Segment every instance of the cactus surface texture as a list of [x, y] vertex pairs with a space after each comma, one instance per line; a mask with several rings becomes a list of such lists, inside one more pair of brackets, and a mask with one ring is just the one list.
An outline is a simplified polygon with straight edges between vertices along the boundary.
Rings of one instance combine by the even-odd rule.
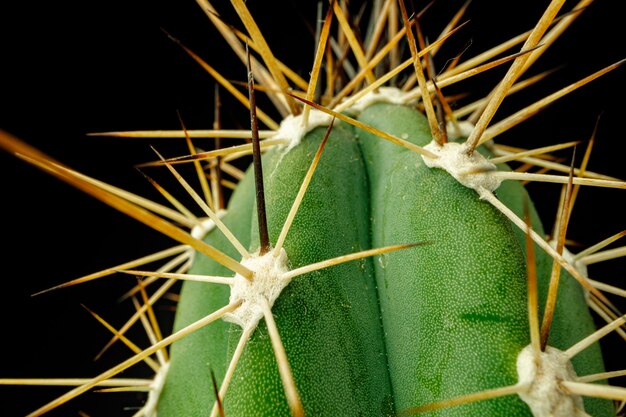
[[[236, 0], [212, 3], [200, 0], [196, 11], [212, 31], [191, 37], [163, 10], [162, 47], [199, 79], [181, 80], [167, 118], [142, 110], [151, 129], [131, 118], [121, 126], [101, 122], [88, 129], [107, 168], [140, 162], [137, 184], [102, 174], [83, 156], [53, 159], [54, 146], [42, 145], [10, 122], [0, 133], [0, 147], [48, 174], [22, 180], [34, 170], [7, 158], [8, 199], [19, 208], [7, 214], [7, 223], [27, 223], [23, 232], [10, 229], [7, 255], [9, 290], [26, 296], [5, 307], [7, 366], [0, 368], [0, 393], [11, 415], [125, 415], [139, 417], [381, 417], [406, 416], [623, 417], [626, 402], [624, 346], [626, 293], [618, 272], [624, 272], [624, 215], [617, 202], [624, 192], [623, 145], [619, 105], [604, 99], [624, 95], [623, 49], [610, 48], [614, 7], [606, 2], [531, 2], [520, 10], [479, 0], [428, 5], [403, 0], [282, 4], [289, 17], [277, 17], [266, 2]], [[201, 80], [200, 116], [192, 113], [179, 91]], [[110, 142], [139, 143], [147, 138], [140, 155], [107, 153]], [[21, 188], [45, 184], [23, 202], [13, 197], [12, 171], [19, 172]], [[53, 184], [50, 175], [95, 198], [95, 203]], [[593, 41], [576, 34], [603, 25], [607, 37]], [[568, 55], [575, 66], [553, 70]], [[68, 330], [67, 316], [84, 321]]]

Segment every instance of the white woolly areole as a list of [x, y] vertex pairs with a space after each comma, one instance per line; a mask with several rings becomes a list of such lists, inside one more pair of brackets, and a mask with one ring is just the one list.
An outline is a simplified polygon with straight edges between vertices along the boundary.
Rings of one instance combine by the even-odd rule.
[[289, 271], [287, 254], [283, 248], [278, 255], [274, 257], [274, 252], [270, 251], [262, 256], [254, 255], [240, 263], [254, 272], [251, 279], [247, 279], [239, 274], [235, 275], [230, 294], [230, 303], [241, 302], [243, 303], [234, 311], [224, 315], [223, 319], [228, 322], [234, 323], [245, 329], [255, 327], [263, 316], [262, 304], [266, 299], [270, 309], [282, 291], [289, 283], [290, 279], [284, 278], [285, 273]]
[[[564, 247], [562, 253], [562, 257], [580, 273], [584, 277], [588, 278], [588, 271], [587, 267], [584, 263], [577, 261], [574, 254]], [[553, 239], [548, 242], [552, 248], [556, 249], [557, 245], [557, 239]]]
[[431, 168], [439, 168], [445, 170], [463, 185], [479, 192], [482, 190], [494, 191], [498, 188], [501, 182], [494, 173], [497, 169], [495, 165], [490, 162], [478, 152], [472, 152], [470, 155], [466, 146], [455, 142], [450, 142], [440, 145], [433, 140], [427, 145], [424, 148], [436, 155], [437, 159], [422, 155], [422, 157], [426, 165]]
[[450, 139], [466, 138], [470, 136], [475, 127], [474, 124], [468, 121], [458, 121], [455, 123], [448, 121], [446, 125], [446, 130]]
[[170, 363], [167, 362], [161, 366], [159, 370], [156, 374], [153, 381], [150, 385], [150, 390], [148, 394], [148, 398], [145, 404], [142, 409], [143, 413], [140, 415], [147, 417], [157, 417], [157, 410], [158, 400], [164, 386], [169, 368]]
[[289, 115], [281, 122], [278, 130], [275, 134], [271, 136], [271, 139], [283, 139], [288, 141], [286, 152], [299, 144], [304, 136], [315, 128], [322, 126], [329, 126], [333, 117], [316, 109], [310, 109], [306, 125], [303, 122], [303, 116], [302, 114], [295, 116]]
[[[192, 228], [190, 233], [192, 237], [198, 240], [203, 240], [210, 231], [215, 227], [216, 227], [215, 223], [212, 219], [207, 217], [200, 220], [200, 223], [196, 225]], [[188, 254], [191, 262], [195, 257], [195, 251], [191, 246], [188, 250]], [[226, 210], [218, 210], [216, 213], [217, 216], [220, 220], [226, 214]]]
[[352, 112], [360, 113], [374, 103], [381, 102], [394, 104], [405, 105], [413, 101], [415, 101], [414, 94], [406, 92], [394, 87], [380, 87], [375, 91], [370, 92], [357, 100], [349, 109]]
[[528, 345], [519, 354], [517, 360], [517, 371], [519, 380], [518, 384], [529, 387], [525, 390], [520, 391], [518, 395], [530, 408], [534, 417], [568, 417], [585, 416], [583, 401], [580, 396], [567, 393], [560, 387], [560, 381], [575, 381], [577, 377], [573, 367], [567, 356], [558, 349], [547, 346], [545, 351], [540, 353], [538, 362], [532, 346]]
[[[568, 248], [563, 247], [562, 257], [584, 277], [589, 278], [587, 265], [577, 260], [574, 254], [567, 249]], [[583, 288], [584, 297], [588, 302], [591, 295], [589, 289]], [[558, 241], [555, 239], [553, 239], [548, 242], [551, 247], [556, 250]]]
[[[200, 219], [200, 223], [194, 226], [191, 230], [191, 236], [196, 239], [200, 240], [204, 239], [207, 234], [215, 227], [215, 223], [212, 219], [207, 217], [207, 218]], [[219, 219], [222, 219], [226, 212], [225, 210], [217, 210], [216, 214]]]

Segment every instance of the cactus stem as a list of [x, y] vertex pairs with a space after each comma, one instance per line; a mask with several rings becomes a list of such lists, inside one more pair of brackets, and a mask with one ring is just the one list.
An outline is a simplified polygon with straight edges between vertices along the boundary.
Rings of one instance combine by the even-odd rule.
[[[393, 40], [368, 63], [376, 48], [373, 41], [366, 52], [354, 33], [339, 2], [331, 1], [320, 37], [310, 82], [303, 82], [308, 89], [305, 100], [288, 91], [288, 69], [275, 58], [243, 0], [232, 0], [232, 4], [251, 35], [250, 39], [237, 31], [234, 36], [245, 37], [249, 94], [247, 99], [225, 78], [176, 38], [167, 35], [250, 110], [251, 130], [227, 131], [220, 130], [219, 115], [215, 115], [214, 131], [187, 131], [179, 114], [182, 131], [108, 132], [93, 135], [140, 137], [185, 137], [191, 155], [166, 160], [157, 153], [161, 160], [139, 166], [165, 166], [220, 229], [244, 259], [239, 262], [205, 243], [193, 232], [200, 229], [201, 221], [151, 178], [147, 178], [178, 211], [144, 201], [139, 197], [84, 176], [30, 150], [23, 150], [17, 141], [0, 131], [0, 145], [16, 148], [23, 158], [128, 215], [184, 244], [53, 287], [38, 294], [92, 280], [117, 272], [146, 277], [124, 297], [131, 297], [137, 311], [121, 329], [117, 330], [90, 310], [91, 314], [115, 335], [98, 356], [117, 340], [121, 340], [136, 354], [92, 379], [72, 380], [77, 387], [30, 414], [40, 416], [94, 387], [124, 383], [124, 387], [107, 391], [136, 389], [152, 391], [149, 401], [156, 400], [154, 383], [110, 378], [144, 360], [163, 381], [167, 367], [166, 346], [220, 318], [238, 324], [242, 332], [219, 389], [212, 371], [211, 376], [216, 399], [210, 417], [225, 416], [222, 403], [242, 355], [261, 318], [265, 320], [288, 404], [293, 416], [305, 416], [302, 403], [272, 311], [273, 303], [294, 277], [342, 263], [426, 244], [431, 242], [395, 245], [361, 251], [314, 263], [289, 271], [283, 244], [317, 166], [336, 117], [352, 125], [432, 159], [443, 160], [437, 154], [367, 125], [341, 113], [363, 96], [377, 89], [412, 62], [419, 88], [404, 94], [403, 98], [422, 98], [435, 140], [439, 144], [447, 143], [445, 117], [441, 111], [436, 116], [429, 92], [435, 90], [438, 106], [443, 106], [453, 123], [458, 115], [449, 109], [440, 88], [514, 59], [506, 76], [487, 100], [478, 103], [475, 115], [481, 116], [462, 149], [472, 157], [477, 146], [534, 115], [551, 102], [620, 65], [621, 61], [561, 90], [489, 127], [490, 122], [506, 96], [530, 84], [516, 81], [546, 48], [537, 46], [546, 31], [556, 22], [555, 17], [565, 0], [552, 0], [534, 30], [518, 37], [518, 43], [527, 40], [521, 52], [491, 63], [462, 70], [460, 65], [436, 82], [431, 57], [447, 38], [464, 25], [455, 28], [470, 1], [465, 3], [434, 44], [426, 46], [422, 41], [418, 52], [404, 0], [385, 0], [383, 19], [398, 20], [396, 7], [400, 7], [405, 27], [398, 31], [390, 21], [387, 30], [398, 39], [408, 37], [412, 58], [376, 81], [373, 69], [387, 54], [394, 55], [398, 50]], [[280, 127], [256, 106], [253, 72], [248, 44], [259, 52], [273, 77], [265, 86], [279, 111], [281, 103], [295, 115], [300, 112], [296, 99], [305, 104], [301, 123], [307, 126], [310, 107], [333, 117], [281, 230], [275, 249], [271, 248], [265, 213], [261, 151], [271, 146], [289, 144], [288, 140], [275, 136]], [[477, 168], [468, 174], [492, 174], [499, 180], [536, 180], [568, 184], [567, 193], [559, 222], [557, 249], [553, 248], [531, 228], [527, 207], [524, 222], [495, 198], [493, 193], [482, 186], [475, 187], [478, 194], [526, 232], [529, 288], [528, 312], [530, 324], [533, 372], [549, 361], [543, 359], [549, 326], [539, 334], [534, 242], [555, 259], [553, 276], [557, 277], [560, 266], [572, 274], [588, 292], [588, 301], [611, 318], [610, 303], [600, 290], [625, 295], [624, 290], [586, 279], [567, 254], [563, 255], [568, 220], [579, 185], [626, 188], [626, 182], [605, 178], [573, 178], [576, 172], [585, 177], [596, 175], [585, 171], [593, 136], [585, 160], [579, 170], [571, 168], [569, 177], [493, 170]], [[216, 211], [223, 206], [221, 165], [229, 159], [251, 153], [254, 158], [260, 243], [259, 254], [250, 254], [221, 221]], [[179, 280], [194, 280], [232, 286], [229, 304], [165, 338], [161, 335], [152, 307]], [[347, 58], [349, 45], [359, 65], [360, 74], [352, 79], [353, 87], [366, 80], [370, 86], [332, 110], [314, 103], [317, 82], [330, 29], [333, 11], [339, 22], [338, 50], [345, 47]], [[516, 384], [487, 390], [405, 410], [398, 415], [410, 415], [507, 395], [528, 393], [536, 382], [534, 377]], [[570, 397], [582, 395], [626, 400], [626, 389], [587, 384], [595, 379], [623, 375], [626, 371], [617, 371], [558, 381]], [[236, 273], [235, 278], [187, 274], [194, 248]], [[566, 358], [560, 370], [566, 371], [570, 359], [612, 331], [624, 333], [620, 328], [626, 321], [623, 315], [558, 355]], [[584, 264], [626, 255], [626, 247], [601, 252], [605, 246], [626, 235], [624, 230], [573, 258]], [[172, 165], [193, 161], [202, 187], [204, 199], [182, 178]], [[152, 345], [144, 351], [132, 344], [124, 334], [139, 318]], [[572, 146], [572, 142], [492, 159], [493, 164], [514, 160], [526, 161], [537, 155]], [[191, 137], [216, 137], [216, 150], [208, 152], [196, 152]], [[564, 19], [544, 38], [547, 45], [581, 12], [577, 9]], [[253, 143], [224, 149], [218, 144], [221, 137], [246, 138], [250, 135]], [[175, 259], [156, 272], [140, 271], [137, 267], [175, 255]], [[221, 32], [219, 17], [205, 0], [197, 0]], [[168, 280], [149, 298], [145, 287], [159, 278]], [[200, 163], [208, 159], [214, 195]], [[426, 55], [430, 71], [429, 82], [424, 75], [421, 58]], [[259, 131], [258, 119], [274, 130]], [[379, 36], [385, 25], [379, 22], [373, 31]], [[176, 222], [193, 229], [190, 234], [177, 227]], [[135, 415], [153, 415], [146, 406]], [[592, 0], [583, 0], [579, 4], [583, 9]], [[224, 36], [233, 48], [237, 49], [231, 38]], [[141, 293], [143, 305], [133, 296]], [[546, 307], [546, 315], [551, 317], [553, 309]], [[219, 96], [216, 89], [216, 111], [219, 107]], [[555, 294], [548, 297], [548, 305], [555, 300]], [[328, 70], [331, 75], [332, 60], [328, 59]], [[256, 71], [267, 71], [260, 63]], [[156, 354], [160, 364], [149, 357]], [[174, 221], [163, 220], [152, 212]]]
[[[410, 408], [400, 412], [398, 416], [408, 416], [469, 403], [513, 394], [517, 394], [530, 406], [535, 417], [554, 416], [571, 416], [582, 417], [587, 415], [583, 410], [581, 396], [620, 400], [626, 399], [626, 389], [619, 387], [606, 386], [581, 382], [594, 379], [609, 377], [608, 373], [601, 374], [580, 378], [576, 376], [570, 362], [572, 357], [618, 327], [626, 321], [626, 315], [588, 336], [564, 352], [551, 347], [537, 355], [536, 349], [529, 345], [520, 352], [517, 363], [519, 382], [514, 385], [497, 388], [461, 396], [438, 402]], [[609, 376], [621, 375], [623, 371], [619, 371]]]

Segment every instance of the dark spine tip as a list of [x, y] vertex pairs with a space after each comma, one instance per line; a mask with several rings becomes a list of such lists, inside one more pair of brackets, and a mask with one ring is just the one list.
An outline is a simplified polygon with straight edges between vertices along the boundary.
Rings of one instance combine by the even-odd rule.
[[246, 45], [247, 68], [249, 100], [252, 138], [253, 152], [253, 163], [255, 180], [256, 192], [257, 212], [259, 228], [260, 248], [259, 254], [262, 255], [268, 252], [270, 248], [269, 236], [267, 224], [262, 167], [261, 158], [258, 129], [258, 122], [256, 114], [256, 105], [254, 87], [254, 81], [251, 68], [250, 53], [247, 43]]

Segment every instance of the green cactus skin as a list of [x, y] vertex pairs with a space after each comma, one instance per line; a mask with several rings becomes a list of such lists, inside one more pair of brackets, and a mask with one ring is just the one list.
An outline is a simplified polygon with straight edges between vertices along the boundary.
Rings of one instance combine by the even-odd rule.
[[[401, 252], [384, 255], [376, 270], [392, 381], [397, 410], [515, 383], [517, 379], [515, 361], [517, 354], [529, 341], [527, 318], [525, 266], [521, 248], [513, 234], [509, 221], [486, 202], [480, 201], [474, 191], [464, 187], [443, 170], [427, 168], [420, 155], [382, 141], [371, 135], [359, 132], [370, 175], [371, 187], [373, 246], [383, 246], [399, 239], [411, 241], [424, 240], [433, 242], [416, 255]], [[361, 114], [360, 121], [423, 146], [432, 140], [427, 122], [422, 114], [407, 107], [376, 103]], [[520, 416], [528, 414], [526, 405], [513, 396], [442, 410], [434, 415], [501, 415]]]
[[[274, 306], [273, 311], [302, 400], [306, 415], [315, 416], [387, 415], [391, 410], [391, 398], [371, 258], [341, 265], [296, 277], [285, 289]], [[349, 127], [339, 124], [334, 126], [309, 187], [284, 243], [291, 269], [369, 248], [368, 187], [358, 145]], [[260, 325], [243, 354], [225, 402], [226, 416], [289, 416], [273, 353], [264, 326]], [[277, 238], [297, 192], [326, 129], [317, 128], [305, 136], [300, 144], [284, 155], [284, 150], [278, 149], [264, 157], [265, 193], [270, 239]], [[232, 325], [231, 347], [239, 338], [237, 327]], [[253, 227], [252, 245], [259, 240], [254, 238], [257, 228]]]
[[[331, 416], [388, 415], [392, 414], [392, 402], [372, 264], [369, 258], [296, 277], [284, 291], [274, 306], [273, 311], [307, 415]], [[334, 127], [305, 198], [284, 244], [292, 269], [312, 263], [363, 250], [369, 247], [368, 187], [360, 151], [351, 128], [339, 124]], [[225, 415], [242, 416], [290, 416], [266, 327], [260, 324], [243, 353], [225, 399]], [[302, 180], [326, 129], [319, 128], [306, 135], [301, 144], [285, 154], [281, 148], [265, 157], [265, 187], [270, 237], [277, 238]], [[164, 396], [160, 402], [159, 416], [196, 415], [195, 410], [213, 406], [213, 398], [206, 396], [203, 407], [182, 405], [189, 394], [183, 390], [178, 395]], [[232, 324], [229, 329], [231, 354], [241, 335], [239, 326]], [[210, 361], [226, 364], [228, 359], [221, 349], [212, 349]], [[256, 228], [252, 226], [252, 250], [257, 250]], [[243, 206], [245, 215], [250, 215], [251, 203]], [[195, 293], [191, 303], [198, 303]], [[183, 296], [181, 304], [188, 302]], [[173, 352], [172, 371], [175, 357]]]
[[[484, 203], [480, 202], [475, 192], [450, 182], [447, 174], [424, 169], [419, 156], [362, 134], [362, 143], [370, 171], [372, 199], [374, 245], [385, 245], [387, 241], [412, 233], [435, 241], [435, 245], [423, 249], [426, 254], [412, 258], [400, 253], [387, 255], [389, 260], [377, 265], [377, 272], [385, 329], [395, 397], [399, 409], [418, 403], [432, 402], [475, 391], [499, 386], [515, 383], [517, 374], [509, 367], [519, 348], [528, 343], [527, 310], [524, 268], [502, 274], [509, 268], [519, 268], [520, 255], [524, 250], [525, 234]], [[594, 326], [580, 287], [569, 274], [563, 273], [561, 295], [558, 304], [549, 344], [564, 350], [593, 332]], [[407, 136], [418, 145], [426, 145], [431, 139], [426, 121], [422, 114], [405, 107], [378, 103], [366, 110], [359, 119], [373, 126], [401, 137]], [[507, 415], [516, 415], [519, 400], [499, 399], [481, 404], [472, 404], [441, 412], [441, 415], [497, 415], [506, 409]], [[495, 194], [519, 216], [523, 216], [524, 202], [528, 197], [523, 185], [513, 181], [503, 183]], [[573, 360], [579, 375], [603, 372], [602, 357], [598, 346], [594, 345]], [[552, 262], [548, 255], [536, 247], [541, 306], [545, 303]], [[589, 398], [586, 409], [594, 416], [614, 415], [610, 402]], [[397, 277], [405, 270], [414, 270], [416, 278], [425, 269], [424, 281], [432, 280], [432, 284], [406, 279], [407, 284], [399, 284]], [[428, 334], [428, 340], [414, 348], [414, 355], [406, 355], [411, 349], [410, 341], [398, 346], [409, 331], [414, 333], [413, 339], [419, 342]], [[544, 230], [533, 208], [531, 212], [534, 228], [542, 235]], [[476, 369], [472, 367], [472, 358], [477, 350], [482, 353]], [[422, 331], [415, 323], [425, 321], [427, 327], [432, 319], [429, 331]], [[475, 334], [485, 322], [491, 327], [483, 335]], [[397, 358], [399, 371], [394, 381], [394, 352]], [[438, 392], [440, 381], [447, 381], [451, 386]], [[487, 269], [494, 261], [503, 263], [494, 271]], [[461, 251], [453, 246], [465, 241], [468, 247]], [[408, 311], [415, 311], [415, 316], [402, 322]], [[452, 360], [446, 360], [445, 352], [453, 349]], [[501, 337], [506, 331], [506, 336], [496, 343], [494, 331]], [[459, 270], [454, 270], [454, 259], [460, 259]], [[419, 307], [414, 310], [405, 308], [410, 302]], [[406, 382], [417, 378], [416, 388]], [[511, 326], [510, 330], [495, 330], [500, 326]], [[420, 385], [430, 387], [434, 391], [420, 390]], [[476, 282], [481, 287], [477, 292], [472, 288]], [[465, 256], [475, 256], [474, 261], [467, 261]], [[470, 333], [465, 338], [459, 327]], [[490, 280], [496, 291], [489, 292]], [[416, 371], [410, 363], [420, 363]], [[459, 326], [457, 322], [465, 321], [468, 326]], [[448, 371], [442, 364], [452, 363]], [[470, 270], [472, 263], [477, 269], [476, 273]], [[505, 347], [520, 344], [508, 351]], [[488, 380], [481, 379], [485, 375], [491, 375]], [[431, 271], [425, 268], [433, 262]], [[499, 366], [496, 358], [504, 360]], [[414, 226], [408, 232], [408, 223]]]

